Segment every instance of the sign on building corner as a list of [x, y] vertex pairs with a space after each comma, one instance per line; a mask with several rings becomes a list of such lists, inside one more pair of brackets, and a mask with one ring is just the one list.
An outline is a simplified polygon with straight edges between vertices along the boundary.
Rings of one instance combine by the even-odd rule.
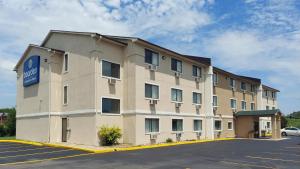
[[31, 56], [24, 62], [23, 69], [23, 86], [26, 87], [39, 83], [40, 77], [40, 56], [36, 55], [32, 56]]

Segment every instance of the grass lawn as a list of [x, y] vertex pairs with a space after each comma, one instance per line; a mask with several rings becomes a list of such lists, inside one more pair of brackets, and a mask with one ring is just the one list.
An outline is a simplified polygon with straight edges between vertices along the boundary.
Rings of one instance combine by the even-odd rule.
[[291, 119], [287, 118], [288, 123], [287, 126], [290, 127], [290, 126], [300, 128], [300, 119]]
[[0, 137], [0, 140], [15, 140], [16, 139], [15, 136], [10, 136], [6, 137]]

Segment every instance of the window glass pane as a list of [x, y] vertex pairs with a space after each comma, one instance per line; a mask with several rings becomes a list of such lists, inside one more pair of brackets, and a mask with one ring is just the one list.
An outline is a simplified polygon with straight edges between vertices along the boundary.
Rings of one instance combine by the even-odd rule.
[[177, 100], [178, 102], [182, 102], [182, 91], [181, 90], [177, 90]]
[[64, 57], [65, 63], [64, 67], [65, 65], [64, 70], [67, 71], [68, 71], [68, 54], [65, 54]]
[[149, 84], [145, 84], [145, 97], [148, 98], [152, 98], [152, 86]]
[[118, 64], [111, 63], [111, 76], [115, 78], [120, 78], [120, 65]]
[[201, 131], [202, 129], [202, 120], [194, 120], [194, 131]]
[[145, 62], [151, 64], [152, 64], [152, 52], [149, 50], [145, 49]]
[[197, 67], [193, 65], [193, 71], [192, 69], [193, 73], [193, 76], [197, 76]]
[[158, 63], [159, 57], [157, 56], [159, 56], [158, 53], [152, 53], [152, 64], [154, 65], [158, 65]]
[[111, 63], [106, 61], [102, 61], [102, 75], [106, 76], [111, 77]]
[[221, 130], [221, 121], [217, 120], [215, 122], [215, 130]]
[[146, 133], [153, 132], [159, 132], [159, 119], [145, 119], [145, 131]]
[[217, 96], [213, 96], [213, 106], [217, 106], [218, 102], [217, 104]]
[[213, 76], [213, 81], [215, 84], [218, 83], [218, 78], [216, 73], [214, 73]]
[[173, 59], [172, 57], [171, 62], [171, 68], [173, 71], [177, 71], [177, 63], [176, 59]]
[[154, 99], [158, 99], [159, 97], [159, 91], [158, 86], [154, 85], [152, 85], [152, 98]]
[[177, 99], [176, 93], [176, 89], [171, 89], [171, 93], [172, 101], [176, 101]]
[[145, 132], [147, 133], [151, 132], [151, 120], [149, 119], [145, 119]]
[[67, 86], [64, 86], [64, 104], [67, 104], [68, 100], [67, 101], [68, 97], [68, 90]]
[[172, 131], [182, 131], [183, 130], [182, 126], [183, 120], [179, 119], [172, 119]]
[[228, 129], [232, 129], [232, 122], [228, 122]]
[[120, 112], [120, 100], [116, 99], [104, 98], [102, 98], [102, 113], [112, 113], [119, 114]]
[[178, 72], [182, 72], [182, 62], [177, 60], [177, 70]]

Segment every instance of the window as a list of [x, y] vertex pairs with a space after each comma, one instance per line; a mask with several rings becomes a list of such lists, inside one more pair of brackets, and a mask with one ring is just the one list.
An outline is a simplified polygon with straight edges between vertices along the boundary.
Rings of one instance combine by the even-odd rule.
[[266, 106], [266, 110], [269, 110], [269, 106]]
[[230, 78], [230, 87], [235, 88], [235, 83], [236, 81], [232, 78]]
[[276, 98], [276, 92], [272, 92], [272, 98]]
[[202, 73], [202, 71], [201, 67], [200, 67], [193, 65], [193, 76], [196, 77], [201, 77]]
[[68, 86], [64, 86], [64, 90], [63, 88], [64, 92], [63, 104], [66, 104], [64, 105], [68, 104]]
[[217, 73], [213, 73], [213, 83], [215, 86], [218, 82], [218, 77]]
[[182, 102], [182, 90], [178, 89], [176, 89], [172, 88], [171, 91], [171, 97], [172, 101], [178, 102]]
[[65, 53], [64, 56], [64, 71], [67, 72], [68, 71], [69, 63], [68, 55], [69, 57], [68, 53]]
[[256, 92], [256, 86], [252, 84], [251, 85], [251, 92]]
[[237, 108], [236, 105], [236, 100], [234, 99], [230, 99], [231, 107], [232, 109], [236, 109]]
[[182, 73], [182, 61], [172, 58], [171, 63], [171, 70]]
[[241, 89], [242, 90], [246, 90], [246, 83], [245, 82], [241, 82], [241, 87], [240, 85]]
[[218, 97], [217, 96], [213, 96], [213, 107], [217, 107], [218, 105]]
[[159, 87], [156, 85], [149, 84], [145, 84], [145, 97], [148, 98], [155, 99], [159, 99]]
[[201, 104], [202, 102], [202, 94], [200, 93], [193, 92], [193, 103], [196, 104]]
[[183, 120], [181, 119], [172, 119], [172, 131], [183, 131]]
[[145, 49], [145, 62], [149, 64], [156, 65], [158, 66], [159, 62], [159, 54], [156, 52], [152, 51], [148, 49]]
[[202, 131], [202, 120], [194, 120], [194, 131]]
[[159, 119], [150, 118], [146, 118], [145, 121], [145, 131], [146, 133], [159, 132]]
[[272, 107], [272, 110], [275, 110], [275, 107]]
[[271, 123], [269, 122], [267, 122], [267, 128], [270, 128], [271, 127]]
[[268, 97], [268, 91], [266, 89], [264, 92], [264, 96], [267, 97]]
[[119, 99], [103, 98], [102, 99], [102, 113], [107, 113], [120, 114], [120, 101]]
[[233, 128], [233, 124], [232, 126], [233, 123], [232, 122], [228, 122], [228, 130], [232, 130]]
[[251, 111], [255, 110], [255, 103], [251, 103]]
[[214, 123], [214, 129], [218, 131], [218, 130], [222, 130], [222, 124], [221, 120], [215, 120]]
[[104, 76], [111, 77], [119, 79], [120, 77], [120, 65], [118, 64], [113, 63], [106, 61], [103, 60], [102, 63], [102, 75]]
[[245, 101], [241, 101], [241, 104], [242, 110], [246, 110], [246, 102]]

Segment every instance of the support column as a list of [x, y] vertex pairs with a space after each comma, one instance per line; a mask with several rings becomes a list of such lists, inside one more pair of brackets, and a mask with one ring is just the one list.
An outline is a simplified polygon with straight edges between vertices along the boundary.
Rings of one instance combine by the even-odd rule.
[[277, 123], [276, 116], [275, 115], [271, 117], [272, 132], [272, 139], [277, 139], [277, 133], [278, 135], [277, 128]]

